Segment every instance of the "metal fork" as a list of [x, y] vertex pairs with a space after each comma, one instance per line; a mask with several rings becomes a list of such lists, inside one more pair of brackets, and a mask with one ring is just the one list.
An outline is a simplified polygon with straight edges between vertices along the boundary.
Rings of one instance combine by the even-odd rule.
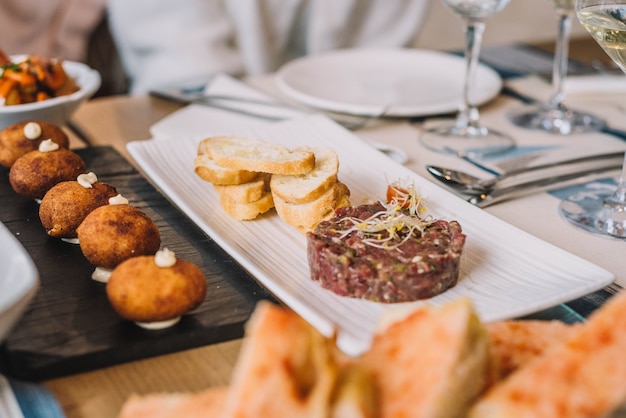
[[189, 92], [178, 90], [169, 90], [155, 89], [150, 91], [150, 95], [163, 99], [178, 102], [184, 104], [199, 104], [259, 119], [270, 121], [280, 121], [289, 119], [289, 117], [283, 115], [279, 116], [251, 110], [235, 106], [237, 103], [242, 104], [250, 104], [272, 108], [278, 108], [305, 114], [322, 113], [326, 114], [335, 121], [347, 129], [352, 130], [357, 130], [362, 128], [372, 121], [379, 120], [386, 116], [390, 106], [384, 106], [378, 114], [374, 115], [351, 115], [305, 108], [281, 102], [252, 98], [224, 95], [207, 95], [200, 92]]

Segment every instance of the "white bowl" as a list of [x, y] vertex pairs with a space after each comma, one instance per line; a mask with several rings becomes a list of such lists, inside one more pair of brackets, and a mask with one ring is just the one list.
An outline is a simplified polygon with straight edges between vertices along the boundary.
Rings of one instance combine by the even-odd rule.
[[0, 312], [0, 343], [6, 336], [25, 311], [29, 303], [34, 296], [39, 286], [39, 274], [32, 260], [24, 248], [2, 222], [0, 222], [0, 267]]
[[[71, 94], [48, 99], [38, 102], [6, 106], [0, 106], [0, 130], [12, 124], [29, 119], [39, 120], [51, 123], [60, 126], [64, 125], [69, 119], [80, 104], [89, 98], [97, 91], [101, 84], [101, 79], [100, 75], [97, 71], [82, 63], [71, 61], [64, 61], [63, 66], [67, 74], [75, 80], [79, 88], [79, 90]], [[17, 62], [24, 60], [25, 56], [11, 56], [12, 61]]]

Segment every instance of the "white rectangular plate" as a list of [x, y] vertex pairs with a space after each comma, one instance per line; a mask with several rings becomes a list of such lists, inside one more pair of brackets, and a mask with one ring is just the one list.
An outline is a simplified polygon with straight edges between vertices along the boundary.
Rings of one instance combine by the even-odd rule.
[[430, 214], [438, 218], [459, 220], [467, 237], [459, 282], [454, 288], [428, 301], [405, 304], [383, 304], [337, 296], [309, 278], [305, 236], [286, 224], [272, 211], [253, 221], [238, 221], [231, 218], [222, 210], [212, 185], [199, 179], [194, 173], [193, 162], [199, 141], [192, 138], [139, 141], [128, 144], [128, 150], [144, 172], [179, 208], [273, 294], [327, 336], [337, 333], [337, 344], [346, 353], [356, 355], [367, 349], [381, 317], [388, 310], [423, 303], [438, 305], [463, 297], [470, 299], [482, 320], [487, 322], [526, 315], [584, 295], [611, 283], [615, 279], [610, 272], [526, 233], [471, 205], [385, 156], [327, 118], [319, 115], [263, 126], [234, 128], [234, 133], [288, 146], [329, 146], [335, 148], [340, 160], [339, 178], [350, 187], [352, 204], [358, 204], [367, 199], [383, 199], [388, 182], [398, 180], [412, 181], [427, 200]]

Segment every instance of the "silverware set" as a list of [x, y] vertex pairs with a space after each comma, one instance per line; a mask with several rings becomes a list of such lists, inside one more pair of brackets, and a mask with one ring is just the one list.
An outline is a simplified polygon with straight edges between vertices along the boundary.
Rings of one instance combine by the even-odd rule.
[[[526, 166], [501, 173], [488, 178], [480, 178], [459, 170], [429, 165], [426, 169], [432, 176], [457, 194], [464, 195], [470, 203], [482, 208], [505, 200], [556, 187], [562, 187], [569, 184], [587, 181], [599, 175], [605, 175], [607, 171], [621, 169], [624, 152], [614, 152], [587, 156], [566, 160], [537, 165]], [[529, 173], [539, 173], [545, 170], [547, 174], [541, 177], [506, 185], [507, 182], [512, 182], [514, 178]], [[557, 167], [560, 172], [546, 171]], [[594, 165], [582, 164], [596, 162]], [[580, 163], [580, 166], [573, 166]]]

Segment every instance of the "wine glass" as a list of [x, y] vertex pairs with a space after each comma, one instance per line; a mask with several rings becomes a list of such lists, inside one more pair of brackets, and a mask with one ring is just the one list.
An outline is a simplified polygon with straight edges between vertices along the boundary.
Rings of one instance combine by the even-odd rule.
[[[618, 238], [626, 239], [626, 153], [621, 175], [616, 190], [592, 195], [573, 196], [561, 202], [559, 209], [560, 213], [571, 223], [587, 231]], [[577, 17], [593, 38], [619, 67], [626, 73], [626, 0], [576, 0], [576, 11]]]
[[554, 4], [558, 19], [558, 33], [552, 75], [552, 83], [553, 93], [547, 103], [535, 106], [530, 109], [525, 109], [510, 116], [511, 121], [516, 125], [525, 128], [538, 129], [556, 134], [569, 135], [575, 133], [579, 133], [597, 131], [603, 128], [605, 124], [603, 120], [592, 114], [571, 109], [566, 106], [563, 85], [567, 74], [568, 58], [568, 48], [571, 26], [571, 16], [574, 10], [574, 0], [551, 0]]
[[422, 144], [426, 147], [437, 152], [457, 154], [461, 153], [478, 156], [506, 151], [514, 147], [514, 140], [507, 135], [488, 129], [480, 124], [478, 107], [471, 101], [471, 97], [486, 20], [504, 8], [510, 0], [441, 0], [462, 18], [465, 24], [466, 41], [465, 46], [465, 59], [466, 63], [463, 93], [463, 100], [454, 123], [427, 129], [423, 132], [420, 139]]

